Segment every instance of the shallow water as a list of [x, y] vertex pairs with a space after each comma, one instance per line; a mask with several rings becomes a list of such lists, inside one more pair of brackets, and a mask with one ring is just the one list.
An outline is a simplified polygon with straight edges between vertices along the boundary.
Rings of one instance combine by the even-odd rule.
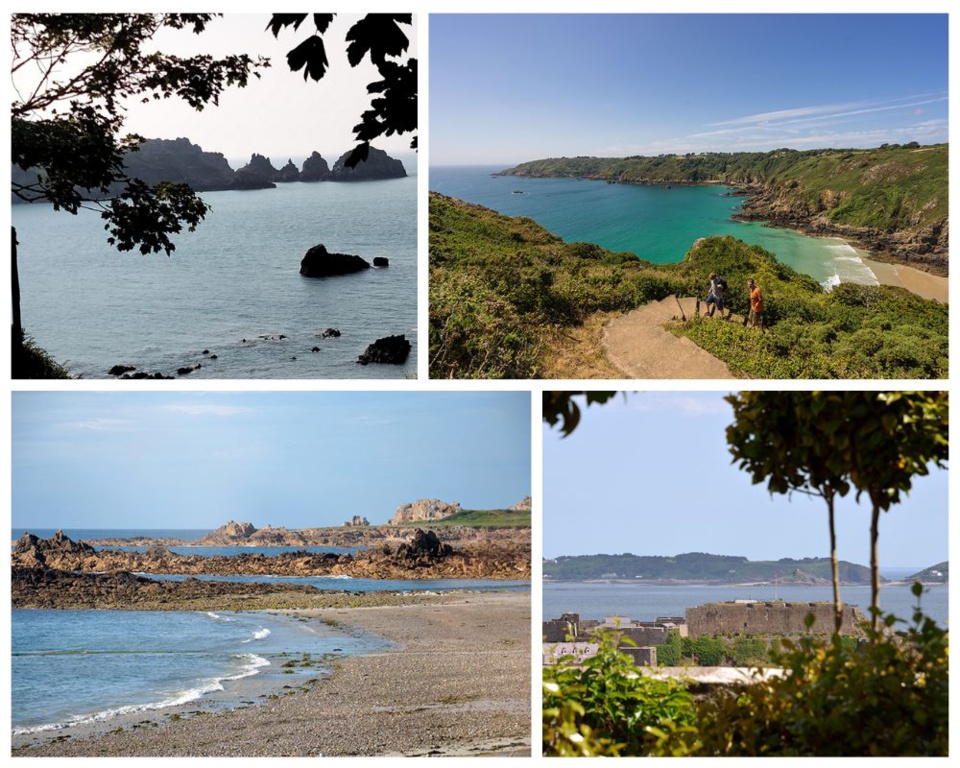
[[12, 725], [14, 734], [42, 733], [134, 715], [147, 716], [185, 704], [204, 711], [222, 710], [325, 672], [325, 666], [281, 666], [308, 654], [317, 661], [329, 654], [360, 654], [388, 647], [386, 641], [373, 635], [349, 634], [323, 623], [268, 613], [229, 613], [122, 611], [16, 610], [12, 611]]

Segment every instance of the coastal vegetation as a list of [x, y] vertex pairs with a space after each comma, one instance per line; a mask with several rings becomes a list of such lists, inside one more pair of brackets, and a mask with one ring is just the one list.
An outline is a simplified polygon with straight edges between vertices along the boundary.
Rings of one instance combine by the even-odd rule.
[[[580, 662], [569, 656], [543, 670], [543, 754], [566, 756], [947, 756], [949, 726], [948, 633], [923, 614], [919, 604], [907, 629], [894, 615], [885, 615], [881, 629], [865, 628], [867, 642], [859, 645], [839, 636], [780, 641], [782, 650], [771, 654], [783, 675], [760, 677], [744, 685], [717, 686], [696, 696], [683, 680], [662, 680], [643, 674], [619, 648], [615, 631], [602, 640], [597, 656]], [[913, 590], [919, 601], [923, 588], [917, 584]]]
[[[627, 640], [618, 630], [604, 630], [596, 657], [584, 660], [568, 655], [543, 668], [543, 750], [545, 755], [842, 756], [946, 756], [948, 752], [949, 712], [948, 632], [922, 612], [923, 584], [911, 587], [917, 601], [910, 623], [881, 611], [878, 604], [879, 566], [877, 546], [879, 512], [889, 510], [911, 486], [914, 477], [945, 466], [949, 437], [948, 394], [935, 392], [746, 392], [728, 397], [736, 418], [725, 434], [736, 463], [775, 493], [806, 492], [832, 499], [855, 489], [869, 501], [872, 603], [870, 620], [859, 623], [860, 643], [842, 634], [839, 620], [830, 636], [813, 634], [814, 612], [806, 615], [806, 633], [798, 638], [780, 638], [766, 648], [740, 641], [738, 654], [744, 666], [759, 668], [772, 664], [783, 672], [773, 675], [756, 674], [750, 682], [717, 685], [704, 691], [680, 680], [665, 682], [636, 667], [631, 657], [620, 650]], [[675, 632], [657, 650], [658, 664], [682, 665], [692, 652], [706, 665], [732, 660], [738, 638], [682, 638]], [[568, 435], [578, 427], [579, 408], [570, 422], [570, 398], [583, 392], [544, 395], [544, 421]], [[829, 503], [832, 557], [804, 563], [809, 570], [818, 565], [836, 584], [845, 579], [844, 565], [836, 560], [832, 507]], [[722, 570], [723, 560], [694, 553], [674, 558], [646, 558], [652, 567], [674, 559]], [[600, 562], [623, 569], [640, 559], [622, 554]], [[749, 570], [744, 558], [727, 558], [737, 575]], [[945, 580], [946, 562], [921, 571]], [[606, 391], [587, 403], [604, 404], [613, 394]], [[598, 558], [557, 559], [587, 563]]]
[[[441, 519], [430, 521], [430, 526], [436, 528], [447, 528], [459, 526], [482, 528], [516, 527], [527, 528], [531, 526], [531, 509], [508, 509], [506, 510], [463, 510]], [[411, 522], [395, 524], [399, 527], [415, 527], [424, 525], [423, 521], [415, 521]]]
[[947, 273], [948, 144], [921, 146], [915, 143], [886, 145], [873, 149], [822, 149], [804, 150], [780, 149], [770, 152], [714, 153], [617, 158], [555, 158], [528, 162], [503, 171], [503, 175], [537, 177], [560, 176], [639, 184], [687, 184], [724, 183], [750, 192], [741, 216], [855, 237], [866, 246], [910, 262], [915, 261], [941, 274]]
[[[750, 582], [777, 582], [787, 584], [829, 583], [831, 576], [831, 563], [829, 558], [785, 558], [775, 561], [750, 561], [746, 557], [717, 555], [704, 553], [687, 553], [674, 556], [641, 556], [626, 553], [615, 555], [603, 554], [559, 557], [543, 562], [543, 577], [553, 580], [580, 580], [611, 579], [657, 581], [692, 581], [702, 583], [731, 584]], [[846, 584], [868, 584], [870, 577], [869, 568], [843, 561], [839, 565], [841, 581]]]
[[[566, 243], [528, 218], [511, 218], [479, 206], [431, 192], [430, 201], [430, 374], [432, 378], [597, 378], [582, 361], [602, 354], [602, 319], [671, 296], [702, 296], [714, 270], [729, 282], [728, 306], [736, 318], [748, 313], [747, 278], [754, 278], [763, 290], [765, 334], [736, 322], [698, 316], [672, 323], [669, 329], [690, 339], [726, 364], [738, 376], [764, 378], [945, 378], [948, 373], [948, 306], [920, 298], [898, 287], [844, 284], [829, 292], [812, 279], [778, 262], [772, 253], [730, 237], [711, 237], [698, 241], [679, 264], [651, 264], [630, 253], [613, 253], [591, 243]], [[572, 358], [580, 362], [562, 370], [556, 361]]]

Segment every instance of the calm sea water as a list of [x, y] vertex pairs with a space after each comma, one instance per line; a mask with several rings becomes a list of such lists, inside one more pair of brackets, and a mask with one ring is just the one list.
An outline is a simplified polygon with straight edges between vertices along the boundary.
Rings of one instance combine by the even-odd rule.
[[[201, 195], [213, 208], [195, 232], [178, 236], [174, 255], [121, 253], [108, 246], [100, 217], [91, 211], [72, 216], [45, 205], [12, 205], [12, 223], [17, 229], [23, 324], [29, 336], [72, 372], [87, 378], [103, 378], [114, 364], [134, 365], [145, 371], [175, 375], [177, 368], [202, 364], [188, 378], [338, 378], [412, 378], [416, 376], [417, 276], [416, 175], [401, 179], [356, 183], [289, 183], [267, 190], [210, 192]], [[391, 266], [334, 278], [310, 279], [299, 276], [299, 264], [306, 250], [321, 242], [329, 251], [357, 254], [372, 262], [375, 256], [387, 256]], [[406, 365], [358, 365], [357, 358], [375, 339], [404, 333], [413, 346]], [[327, 327], [341, 330], [340, 338], [317, 339]]]
[[12, 725], [14, 735], [55, 731], [76, 725], [115, 721], [119, 718], [136, 716], [135, 722], [181, 704], [190, 704], [191, 710], [215, 711], [233, 707], [326, 672], [324, 667], [282, 667], [285, 663], [309, 653], [314, 660], [328, 655], [363, 654], [388, 647], [388, 642], [375, 635], [347, 634], [324, 623], [262, 613], [234, 613], [25, 610], [12, 611]]
[[[832, 586], [725, 586], [574, 582], [547, 582], [543, 586], [543, 619], [557, 618], [564, 613], [577, 613], [586, 618], [599, 619], [615, 615], [634, 620], [650, 621], [659, 616], [684, 616], [686, 608], [713, 602], [741, 599], [771, 600], [778, 599], [793, 602], [832, 602]], [[881, 585], [880, 604], [883, 611], [891, 613], [910, 621], [916, 601], [907, 585]], [[948, 586], [928, 587], [921, 600], [923, 611], [943, 627], [949, 618]], [[866, 616], [870, 603], [870, 586], [846, 586], [841, 588], [841, 598], [847, 603], [859, 606]]]
[[741, 198], [728, 196], [732, 188], [714, 185], [666, 189], [656, 186], [625, 185], [565, 178], [540, 179], [492, 176], [508, 166], [443, 166], [430, 168], [430, 190], [486, 206], [510, 216], [528, 216], [566, 241], [590, 241], [612, 251], [627, 251], [655, 264], [679, 262], [698, 238], [728, 234], [771, 251], [782, 262], [816, 279], [827, 288], [844, 281], [875, 285], [879, 282], [855, 249], [839, 238], [811, 238], [794, 231], [768, 227], [755, 222], [735, 222], [729, 217], [740, 208]]

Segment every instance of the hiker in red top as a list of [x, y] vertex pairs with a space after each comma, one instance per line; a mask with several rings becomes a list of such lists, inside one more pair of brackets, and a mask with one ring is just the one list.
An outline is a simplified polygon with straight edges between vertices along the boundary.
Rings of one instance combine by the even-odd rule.
[[748, 281], [750, 304], [749, 320], [751, 328], [760, 328], [763, 332], [762, 316], [764, 307], [762, 294], [759, 287], [751, 277]]

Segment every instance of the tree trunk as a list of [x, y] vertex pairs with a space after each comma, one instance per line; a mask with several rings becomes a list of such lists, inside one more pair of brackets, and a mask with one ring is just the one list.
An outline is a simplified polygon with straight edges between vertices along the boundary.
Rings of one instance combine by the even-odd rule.
[[842, 626], [843, 614], [843, 607], [840, 596], [839, 587], [839, 564], [836, 543], [834, 496], [832, 493], [825, 495], [828, 508], [831, 561], [835, 618], [835, 633], [840, 634]]
[[11, 255], [11, 262], [12, 270], [11, 279], [12, 301], [13, 318], [12, 333], [12, 342], [15, 346], [14, 349], [22, 343], [22, 329], [20, 299], [20, 293], [18, 272], [17, 253], [17, 246], [18, 244], [15, 227], [11, 227], [12, 236]]
[[879, 580], [878, 535], [880, 508], [878, 504], [874, 502], [872, 508], [870, 536], [871, 552], [871, 627], [875, 632], [879, 627], [879, 619], [880, 615], [879, 604], [879, 591], [880, 587]]

